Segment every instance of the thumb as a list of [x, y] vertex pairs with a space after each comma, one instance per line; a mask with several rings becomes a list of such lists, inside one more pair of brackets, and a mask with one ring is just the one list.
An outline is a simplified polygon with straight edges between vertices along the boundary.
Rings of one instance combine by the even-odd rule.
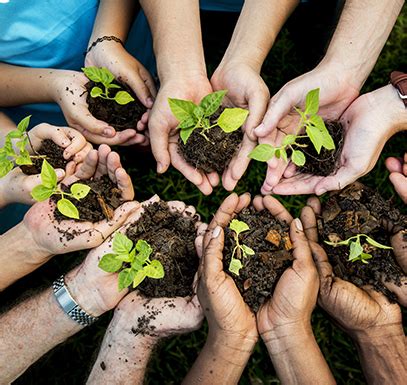
[[205, 248], [204, 251], [203, 271], [206, 277], [210, 278], [215, 276], [223, 270], [223, 262], [224, 234], [222, 227], [218, 226], [213, 229], [209, 243]]
[[300, 219], [295, 218], [290, 225], [290, 237], [293, 244], [293, 256], [295, 261], [299, 262], [301, 266], [306, 267], [314, 267], [311, 251], [308, 241], [305, 235], [302, 223]]
[[138, 72], [134, 71], [130, 76], [128, 74], [126, 81], [143, 105], [148, 108], [151, 108], [153, 104], [153, 98], [149, 88], [148, 87], [146, 82], [140, 77]]
[[323, 194], [328, 191], [340, 190], [357, 180], [360, 174], [354, 170], [344, 166], [339, 169], [335, 175], [329, 176], [324, 178], [316, 184], [315, 189], [315, 194], [319, 196]]
[[255, 127], [256, 127], [261, 123], [262, 119], [266, 112], [269, 99], [269, 95], [268, 91], [264, 92], [259, 91], [253, 93], [249, 98], [248, 106], [249, 110], [249, 114], [245, 126], [245, 131], [248, 136], [252, 141], [256, 141], [256, 136], [254, 132]]
[[150, 132], [150, 137], [152, 153], [155, 158], [157, 162], [157, 173], [164, 173], [168, 168], [171, 162], [169, 150], [168, 127], [164, 127], [163, 125], [154, 123], [154, 119], [153, 112], [151, 117], [149, 126]]

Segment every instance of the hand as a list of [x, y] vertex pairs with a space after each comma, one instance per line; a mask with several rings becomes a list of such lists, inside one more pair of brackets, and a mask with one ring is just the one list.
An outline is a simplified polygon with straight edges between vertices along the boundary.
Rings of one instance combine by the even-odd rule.
[[398, 194], [405, 204], [407, 201], [407, 153], [404, 154], [404, 159], [401, 160], [396, 158], [391, 157], [386, 160], [386, 166], [390, 173], [389, 178], [395, 189]]
[[[294, 106], [304, 106], [307, 93], [311, 90], [316, 88], [320, 88], [320, 108], [318, 114], [325, 119], [333, 120], [338, 119], [345, 110], [359, 94], [359, 85], [352, 84], [352, 79], [347, 78], [333, 66], [321, 62], [315, 69], [289, 82], [276, 94], [271, 98], [268, 109], [260, 126], [255, 129], [255, 134], [260, 138], [269, 137], [272, 145], [279, 146], [286, 134], [294, 134], [297, 127], [295, 124], [288, 126], [288, 130], [284, 133], [276, 128], [282, 120], [287, 117]], [[287, 165], [282, 159], [274, 159], [268, 163], [267, 175], [262, 190], [263, 193], [270, 193], [279, 181], [285, 170]]]
[[323, 177], [301, 174], [294, 175], [292, 167], [285, 172], [285, 179], [273, 188], [274, 193], [283, 195], [315, 193], [319, 196], [327, 191], [342, 189], [370, 171], [375, 165], [386, 142], [394, 133], [398, 131], [403, 120], [403, 115], [406, 109], [393, 86], [389, 85], [364, 95], [356, 99], [343, 114], [340, 120], [345, 130], [345, 139], [339, 163], [339, 168], [333, 176]]
[[173, 116], [168, 103], [168, 98], [175, 98], [191, 100], [198, 104], [203, 97], [212, 92], [212, 88], [206, 76], [197, 76], [178, 78], [172, 78], [162, 83], [152, 110], [149, 116], [149, 123], [150, 137], [153, 155], [157, 161], [157, 172], [164, 173], [168, 168], [170, 163], [177, 169], [190, 181], [198, 187], [206, 196], [212, 192], [212, 188], [219, 183], [219, 177], [216, 172], [211, 173], [207, 175], [188, 164], [178, 152], [178, 142], [179, 134], [176, 130], [178, 123], [177, 119]]
[[230, 191], [234, 189], [236, 185], [246, 170], [250, 161], [248, 155], [256, 145], [257, 141], [253, 133], [254, 128], [258, 126], [261, 122], [265, 113], [270, 96], [268, 88], [261, 77], [259, 73], [248, 65], [243, 63], [221, 63], [211, 78], [211, 82], [214, 91], [221, 90], [228, 90], [225, 100], [226, 104], [240, 108], [249, 109], [250, 113], [243, 128], [244, 134], [242, 144], [238, 153], [234, 156], [222, 177], [222, 182], [225, 189]]

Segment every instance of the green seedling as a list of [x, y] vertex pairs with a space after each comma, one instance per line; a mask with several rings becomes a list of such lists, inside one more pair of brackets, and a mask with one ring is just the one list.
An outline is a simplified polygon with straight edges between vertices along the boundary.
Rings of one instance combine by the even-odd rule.
[[[0, 150], [0, 178], [1, 178], [8, 174], [14, 167], [14, 163], [19, 166], [24, 165], [31, 165], [34, 158], [46, 158], [38, 154], [30, 155], [27, 149], [29, 143], [34, 153], [35, 152], [31, 144], [29, 136], [27, 132], [31, 116], [31, 115], [21, 120], [18, 125], [16, 130], [11, 131], [6, 135], [4, 145]], [[15, 140], [14, 144], [18, 151], [15, 151], [12, 140]]]
[[114, 273], [120, 270], [118, 277], [118, 286], [119, 292], [132, 284], [135, 289], [147, 277], [155, 279], [160, 279], [164, 277], [164, 268], [160, 261], [156, 260], [149, 260], [153, 250], [149, 243], [144, 240], [138, 240], [135, 246], [129, 238], [123, 234], [118, 232], [114, 237], [112, 247], [113, 253], [105, 254], [100, 261], [98, 266], [103, 270], [110, 273]]
[[381, 244], [365, 234], [359, 234], [349, 238], [347, 240], [336, 242], [325, 241], [326, 244], [336, 247], [339, 246], [349, 246], [349, 256], [348, 261], [354, 262], [359, 261], [365, 264], [368, 264], [368, 260], [373, 257], [370, 253], [365, 253], [363, 247], [361, 243], [361, 238], [365, 238], [365, 241], [375, 248], [386, 249], [393, 249], [392, 247]]
[[[260, 144], [249, 154], [249, 158], [262, 162], [266, 162], [274, 157], [283, 159], [288, 162], [287, 150], [291, 150], [291, 161], [296, 165], [300, 167], [306, 163], [306, 158], [304, 152], [299, 149], [308, 146], [297, 142], [298, 139], [305, 138], [309, 138], [318, 154], [320, 154], [322, 148], [329, 150], [335, 150], [335, 144], [325, 125], [324, 121], [317, 113], [319, 109], [319, 88], [307, 92], [305, 110], [294, 107], [295, 111], [300, 115], [300, 120], [295, 135], [291, 134], [285, 136], [281, 146], [277, 147], [267, 144]], [[305, 129], [305, 134], [302, 135], [298, 134]]]
[[[239, 238], [239, 234], [249, 230], [249, 226], [245, 222], [234, 219], [230, 223], [229, 227], [234, 233], [235, 246], [233, 250], [231, 259], [229, 267], [229, 271], [239, 276], [239, 271], [243, 266], [241, 261], [242, 257], [246, 258], [255, 254], [255, 251], [246, 245], [240, 243]], [[234, 258], [236, 254], [237, 258]]]
[[220, 90], [205, 96], [198, 105], [189, 100], [185, 100], [168, 98], [169, 105], [173, 114], [179, 122], [180, 136], [185, 145], [188, 139], [195, 130], [199, 128], [199, 133], [208, 141], [207, 133], [213, 127], [218, 126], [226, 133], [230, 133], [240, 128], [244, 123], [249, 113], [247, 110], [239, 108], [225, 108], [215, 122], [211, 123], [210, 117], [217, 112], [227, 92], [226, 90]]
[[41, 170], [41, 184], [35, 187], [31, 192], [33, 199], [39, 202], [49, 199], [53, 195], [59, 195], [62, 197], [57, 202], [57, 208], [60, 213], [67, 217], [74, 219], [79, 219], [79, 212], [75, 205], [69, 200], [65, 198], [67, 196], [75, 199], [79, 201], [87, 196], [90, 190], [89, 186], [79, 183], [72, 184], [70, 187], [70, 193], [62, 191], [58, 184], [56, 172], [52, 166], [44, 159]]
[[96, 86], [92, 88], [90, 94], [92, 98], [100, 97], [104, 99], [117, 101], [116, 102], [121, 105], [125, 105], [135, 100], [128, 92], [124, 91], [118, 91], [114, 97], [109, 96], [109, 90], [114, 89], [121, 89], [121, 86], [112, 83], [115, 78], [113, 74], [105, 67], [97, 68], [99, 67], [86, 67], [81, 69], [87, 77], [87, 78], [96, 83], [100, 83], [104, 86], [104, 90]]

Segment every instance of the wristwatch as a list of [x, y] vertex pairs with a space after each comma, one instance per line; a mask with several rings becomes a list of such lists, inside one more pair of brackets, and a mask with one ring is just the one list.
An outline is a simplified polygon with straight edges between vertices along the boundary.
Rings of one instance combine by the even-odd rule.
[[405, 106], [407, 107], [407, 73], [405, 73], [398, 71], [393, 71], [390, 75], [390, 83], [396, 88], [400, 98], [401, 98]]
[[64, 279], [63, 275], [53, 282], [53, 289], [55, 297], [64, 312], [73, 320], [83, 326], [88, 326], [95, 322], [98, 318], [93, 316], [89, 314], [80, 307], [75, 301], [72, 297], [67, 288]]

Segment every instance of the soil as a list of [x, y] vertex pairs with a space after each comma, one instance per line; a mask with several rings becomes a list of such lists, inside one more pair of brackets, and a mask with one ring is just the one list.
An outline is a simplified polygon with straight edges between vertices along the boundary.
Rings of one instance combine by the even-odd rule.
[[[197, 169], [209, 173], [215, 171], [221, 175], [226, 168], [233, 156], [239, 147], [243, 137], [243, 131], [239, 129], [231, 133], [225, 133], [219, 126], [215, 126], [205, 133], [209, 140], [200, 134], [200, 129], [196, 129], [189, 138], [186, 145], [179, 138], [179, 153], [183, 156], [186, 161]], [[211, 117], [211, 124], [213, 124], [223, 110], [221, 109]]]
[[[64, 149], [60, 147], [50, 139], [45, 139], [42, 143], [40, 148], [37, 152], [37, 156], [38, 155], [46, 156], [47, 161], [49, 162], [54, 169], [60, 168], [65, 170], [66, 165], [69, 160], [66, 160], [63, 156]], [[33, 165], [26, 165], [20, 166], [23, 173], [27, 175], [31, 175], [40, 174], [43, 160], [43, 158], [32, 158]]]
[[336, 147], [335, 150], [328, 150], [322, 147], [320, 154], [318, 154], [309, 138], [302, 138], [298, 140], [298, 143], [307, 145], [308, 146], [300, 149], [306, 155], [306, 161], [305, 165], [299, 168], [300, 173], [309, 174], [320, 176], [328, 176], [333, 174], [337, 171], [343, 146], [344, 142], [344, 130], [342, 124], [338, 121], [325, 121], [325, 124], [334, 141]]
[[240, 243], [249, 246], [255, 251], [255, 255], [242, 259], [243, 267], [240, 271], [238, 276], [228, 271], [233, 249], [235, 245], [234, 232], [227, 227], [225, 230], [224, 269], [234, 280], [244, 300], [254, 312], [258, 311], [261, 305], [271, 297], [275, 286], [278, 280], [286, 269], [291, 266], [293, 258], [291, 250], [292, 246], [289, 236], [289, 226], [285, 223], [274, 218], [268, 210], [264, 210], [257, 212], [253, 207], [249, 207], [237, 215], [236, 219], [245, 222], [251, 229], [238, 235]]
[[[92, 180], [80, 181], [80, 183], [90, 186], [91, 190], [86, 197], [80, 200], [79, 201], [73, 198], [67, 197], [77, 208], [79, 212], [79, 221], [88, 221], [94, 223], [106, 219], [111, 219], [113, 215], [114, 210], [122, 204], [121, 197], [121, 193], [117, 186], [112, 182], [108, 176], [105, 175], [100, 178]], [[55, 208], [54, 215], [55, 219], [59, 222], [68, 219]], [[61, 196], [54, 196], [50, 197], [55, 201], [59, 200]], [[62, 185], [63, 190], [69, 192], [69, 187]]]
[[165, 275], [163, 279], [151, 279], [147, 278], [136, 288], [145, 296], [151, 298], [168, 297], [170, 298], [191, 296], [193, 293], [193, 280], [199, 264], [199, 259], [196, 253], [194, 242], [196, 237], [196, 232], [195, 225], [197, 221], [197, 216], [186, 217], [177, 212], [170, 212], [167, 202], [159, 201], [151, 204], [144, 208], [144, 212], [138, 221], [131, 225], [126, 232], [127, 237], [131, 239], [134, 243], [141, 239], [147, 241], [153, 249], [153, 253], [150, 257], [151, 260], [155, 259], [160, 261], [164, 267]]
[[115, 80], [112, 84], [116, 84], [122, 87], [121, 89], [113, 89], [109, 90], [109, 96], [111, 97], [115, 96], [117, 92], [123, 90], [128, 92], [135, 100], [125, 105], [121, 105], [112, 100], [107, 100], [100, 97], [94, 98], [90, 97], [90, 90], [95, 86], [105, 89], [102, 84], [89, 81], [85, 86], [88, 92], [87, 99], [89, 110], [94, 117], [107, 123], [118, 131], [122, 131], [128, 129], [135, 129], [138, 121], [140, 120], [143, 114], [147, 111], [146, 107], [142, 104], [132, 90], [125, 84]]
[[382, 275], [387, 282], [392, 282], [399, 286], [401, 285], [400, 279], [404, 274], [395, 259], [393, 251], [373, 247], [366, 243], [362, 245], [365, 251], [371, 254], [373, 258], [368, 260], [368, 265], [360, 261], [348, 262], [349, 247], [345, 246], [334, 247], [323, 243], [325, 241], [345, 240], [352, 236], [364, 233], [380, 243], [388, 246], [392, 245], [389, 238], [397, 232], [407, 228], [407, 217], [401, 214], [390, 202], [383, 199], [378, 192], [357, 182], [342, 190], [332, 194], [322, 208], [322, 214], [318, 221], [318, 227], [321, 243], [326, 250], [335, 275], [360, 287], [370, 284], [378, 291], [386, 295], [390, 300], [395, 301], [396, 297], [384, 286], [381, 280]]

